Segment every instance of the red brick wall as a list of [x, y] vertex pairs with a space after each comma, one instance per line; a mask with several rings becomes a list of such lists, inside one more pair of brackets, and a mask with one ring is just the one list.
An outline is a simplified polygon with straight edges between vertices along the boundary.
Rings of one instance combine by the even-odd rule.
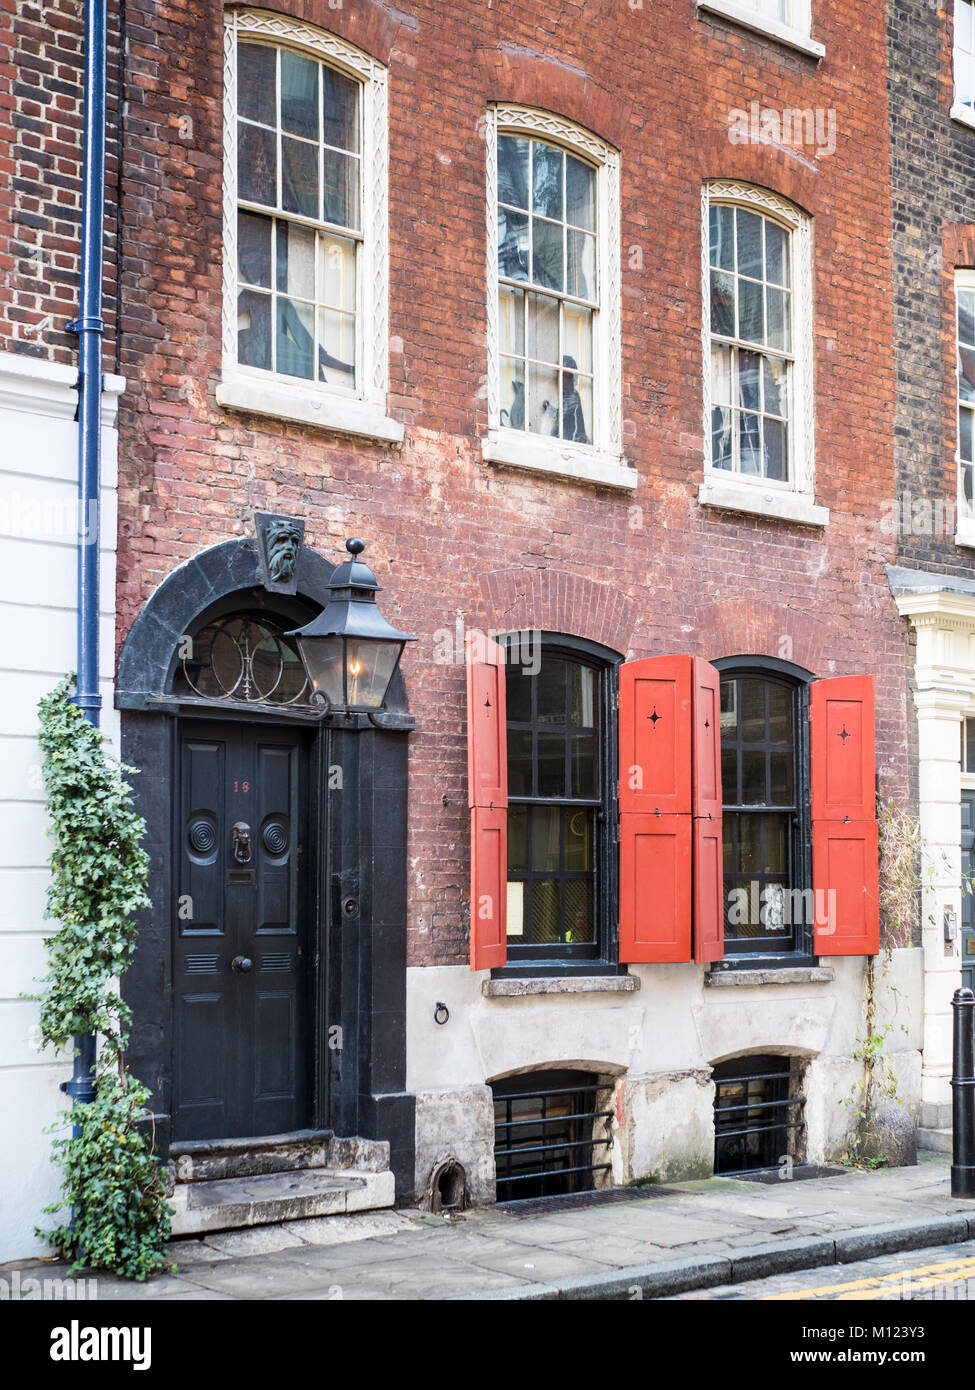
[[[66, 363], [76, 361], [77, 340], [65, 331], [65, 324], [77, 316], [81, 211], [83, 88], [83, 0], [0, 0], [0, 227], [0, 349]], [[117, 164], [118, 21], [116, 0], [110, 0], [107, 79], [109, 124], [107, 146], [105, 263], [106, 370], [114, 370], [117, 251], [115, 219]]]
[[[155, 8], [130, 3], [122, 368], [131, 383], [123, 405], [119, 641], [161, 579], [200, 548], [251, 531], [255, 508], [304, 516], [307, 543], [336, 556], [346, 535], [366, 536], [387, 616], [421, 637], [403, 659], [412, 708], [421, 726], [411, 740], [410, 949], [414, 964], [466, 960], [467, 838], [463, 668], [434, 662], [435, 634], [458, 619], [489, 628], [536, 626], [575, 633], [636, 654], [686, 650], [713, 658], [746, 652], [788, 657], [821, 675], [869, 670], [878, 676], [879, 762], [885, 792], [906, 789], [906, 642], [883, 575], [893, 548], [881, 507], [893, 494], [892, 318], [883, 8], [814, 0], [815, 35], [828, 49], [820, 63], [698, 15], [691, 0], [534, 3], [498, 0], [491, 6], [402, 0], [395, 11], [371, 0], [295, 1], [293, 13], [354, 39], [390, 63], [391, 412], [407, 425], [403, 450], [350, 442], [316, 429], [222, 411], [214, 402], [220, 372], [222, 72], [220, 8], [176, 0]], [[617, 142], [622, 152], [624, 420], [627, 458], [641, 478], [634, 496], [483, 465], [478, 441], [486, 429], [484, 148], [477, 121], [494, 98], [543, 104]], [[701, 510], [695, 498], [702, 474], [700, 183], [709, 175], [751, 178], [797, 200], [815, 215], [816, 500], [832, 509], [826, 532]], [[754, 99], [766, 106], [836, 108], [837, 142], [833, 155], [730, 145], [727, 112]]]

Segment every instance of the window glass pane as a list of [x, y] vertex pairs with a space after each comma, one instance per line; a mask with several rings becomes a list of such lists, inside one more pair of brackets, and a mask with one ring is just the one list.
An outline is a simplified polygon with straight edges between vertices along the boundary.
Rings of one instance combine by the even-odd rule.
[[[591, 443], [590, 426], [593, 416], [591, 377], [581, 377], [570, 371], [562, 371], [562, 403], [561, 414], [562, 438], [568, 441], [586, 444]], [[564, 364], [570, 367], [575, 365], [575, 358], [563, 357]]]
[[959, 399], [964, 402], [975, 402], [975, 349], [960, 347], [959, 352]]
[[358, 158], [326, 150], [323, 157], [324, 199], [324, 221], [358, 230], [360, 223], [359, 200], [359, 172], [360, 166]]
[[320, 216], [318, 175], [319, 153], [318, 145], [282, 136], [282, 205], [285, 211], [316, 219]]
[[501, 286], [499, 298], [499, 331], [501, 353], [524, 356], [524, 310], [525, 296], [523, 291]]
[[968, 409], [962, 409], [959, 413], [960, 439], [959, 453], [962, 460], [970, 462], [973, 458], [973, 412]]
[[770, 347], [783, 351], [790, 351], [791, 345], [789, 306], [789, 296], [787, 292], [768, 287], [765, 292], [767, 311], [767, 342]]
[[328, 145], [351, 152], [358, 152], [360, 147], [359, 130], [359, 83], [326, 67], [322, 69], [323, 89], [324, 142]]
[[242, 364], [267, 370], [271, 370], [271, 320], [272, 302], [270, 294], [259, 294], [245, 289], [238, 296], [238, 361]]
[[731, 804], [739, 804], [737, 780], [738, 756], [736, 750], [724, 748], [721, 752], [722, 780], [722, 798], [724, 802]]
[[560, 432], [559, 404], [560, 398], [560, 374], [557, 368], [532, 365], [529, 369], [529, 390], [528, 427], [531, 431], [544, 436], [558, 436]]
[[507, 730], [507, 759], [509, 796], [529, 796], [533, 794], [532, 779], [532, 736], [530, 731]]
[[743, 474], [761, 475], [763, 471], [761, 428], [759, 417], [752, 415], [738, 415], [738, 441], [740, 469]]
[[522, 806], [509, 806], [507, 820], [508, 832], [508, 871], [526, 871], [528, 867], [528, 820], [529, 808]]
[[586, 374], [591, 374], [593, 369], [592, 342], [592, 311], [565, 305], [563, 309], [563, 366], [578, 370]]
[[536, 678], [537, 684], [537, 722], [561, 725], [566, 724], [566, 663], [558, 658], [547, 657], [542, 660], [541, 670]]
[[782, 418], [788, 416], [788, 364], [779, 358], [763, 357], [763, 405], [766, 413]]
[[501, 399], [502, 403], [500, 415], [502, 425], [514, 429], [524, 430], [526, 426], [525, 383], [525, 366], [523, 361], [503, 358], [501, 362]]
[[793, 758], [791, 751], [787, 752], [770, 752], [771, 805], [790, 805], [793, 801]]
[[566, 289], [568, 294], [590, 301], [596, 301], [596, 240], [595, 236], [569, 229], [567, 233], [567, 264]]
[[955, 0], [954, 13], [954, 36], [956, 48], [971, 51], [973, 44], [972, 22], [973, 12], [973, 7], [969, 0]]
[[768, 686], [769, 710], [769, 738], [772, 743], [792, 742], [792, 715], [793, 699], [792, 692], [785, 687], [770, 682]]
[[788, 249], [787, 234], [784, 228], [766, 219], [765, 226], [766, 266], [766, 279], [772, 284], [788, 287], [789, 283], [788, 264]]
[[553, 943], [562, 941], [561, 917], [559, 906], [559, 880], [549, 879], [535, 879], [532, 884], [531, 941], [538, 943]]
[[538, 142], [533, 142], [532, 154], [533, 212], [546, 217], [563, 220], [564, 158], [562, 151]]
[[764, 804], [766, 800], [766, 760], [763, 751], [742, 751], [742, 805]]
[[565, 849], [565, 867], [567, 871], [590, 871], [594, 868], [593, 851], [593, 811], [575, 809], [563, 812], [566, 818]]
[[975, 496], [973, 496], [973, 485], [975, 481], [973, 477], [973, 468], [971, 464], [967, 463], [962, 465], [961, 472], [961, 503], [966, 516], [973, 516], [973, 504], [975, 504]]
[[238, 115], [271, 126], [276, 125], [276, 49], [267, 46], [243, 42], [238, 47]]
[[712, 399], [715, 404], [724, 405], [730, 405], [732, 401], [732, 348], [719, 344], [712, 344]]
[[356, 279], [355, 274], [356, 244], [350, 240], [323, 234], [320, 238], [321, 268], [321, 288], [322, 302], [330, 308], [354, 311], [356, 306]]
[[303, 299], [313, 300], [315, 296], [315, 234], [312, 230], [279, 220], [276, 228], [277, 236], [276, 283], [278, 290]]
[[734, 250], [734, 208], [713, 204], [710, 208], [710, 265], [725, 270], [734, 270], [735, 265]]
[[352, 390], [355, 385], [356, 344], [356, 322], [354, 316], [331, 310], [320, 310], [319, 315], [319, 380]]
[[527, 215], [502, 209], [499, 212], [499, 276], [518, 281], [527, 281], [529, 277], [529, 235]]
[[277, 316], [276, 370], [281, 373], [307, 379], [314, 379], [314, 308], [279, 295], [276, 300]]
[[744, 340], [764, 344], [763, 290], [761, 285], [747, 280], [738, 280], [738, 294], [739, 322], [738, 336]]
[[538, 737], [538, 787], [537, 794], [541, 797], [557, 798], [567, 796], [566, 779], [566, 753], [565, 738], [562, 733], [553, 733], [539, 732]]
[[738, 862], [737, 867], [739, 873], [759, 873], [762, 867], [761, 854], [761, 817], [751, 814], [739, 814], [734, 817], [738, 830]]
[[572, 784], [571, 795], [576, 798], [585, 799], [595, 799], [597, 795], [596, 756], [596, 742], [593, 735], [582, 735], [572, 737]]
[[551, 296], [528, 294], [528, 356], [554, 365], [559, 363], [559, 302]]
[[753, 679], [745, 679], [738, 682], [740, 705], [740, 737], [744, 743], [763, 742], [766, 736], [765, 715], [765, 682]]
[[755, 411], [761, 410], [761, 384], [760, 369], [762, 360], [758, 353], [742, 351], [738, 355], [739, 405], [744, 409]]
[[569, 224], [591, 231], [595, 230], [595, 197], [596, 175], [595, 170], [572, 156], [566, 155], [566, 219]]
[[271, 237], [272, 219], [242, 212], [238, 216], [238, 274], [243, 283], [271, 289]]
[[531, 722], [531, 697], [534, 678], [524, 674], [523, 668], [517, 665], [509, 665], [506, 674], [507, 718], [509, 722]]
[[732, 275], [715, 271], [711, 271], [711, 332], [722, 336], [735, 337], [735, 283]]
[[498, 153], [499, 201], [519, 209], [528, 210], [528, 189], [529, 141], [524, 138], [501, 134], [498, 139]]
[[763, 218], [754, 213], [738, 208], [736, 212], [737, 220], [737, 244], [738, 274], [759, 279], [764, 278], [763, 239]]
[[732, 413], [728, 408], [713, 408], [712, 413], [712, 464], [714, 468], [733, 469], [733, 446]]
[[556, 806], [551, 808], [535, 806], [531, 808], [530, 857], [531, 870], [557, 873], [560, 868], [560, 844], [562, 824], [562, 810]]
[[590, 880], [577, 880], [568, 880], [565, 885], [565, 940], [576, 944], [594, 942], [593, 886]]
[[537, 218], [532, 218], [532, 279], [536, 284], [560, 291], [564, 289], [563, 238], [563, 227], [559, 224], [545, 222]]
[[765, 840], [765, 855], [764, 872], [771, 874], [786, 874], [788, 870], [788, 818], [784, 815], [767, 815], [761, 818], [764, 822]]
[[243, 201], [258, 203], [273, 207], [277, 205], [276, 138], [274, 132], [241, 123], [238, 128], [238, 194]]
[[284, 131], [316, 141], [320, 139], [319, 120], [320, 105], [318, 86], [319, 64], [287, 49], [281, 49], [281, 124]]
[[787, 427], [778, 421], [766, 417], [762, 423], [763, 449], [763, 475], [769, 479], [783, 482], [788, 480], [788, 450]]

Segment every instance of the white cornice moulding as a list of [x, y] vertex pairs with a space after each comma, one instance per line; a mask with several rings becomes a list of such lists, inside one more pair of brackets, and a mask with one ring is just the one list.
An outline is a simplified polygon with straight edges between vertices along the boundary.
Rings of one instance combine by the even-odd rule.
[[[77, 409], [77, 392], [78, 370], [75, 366], [61, 364], [9, 352], [0, 352], [0, 408], [74, 421]], [[105, 373], [102, 380], [104, 425], [115, 426], [119, 398], [126, 386], [125, 378]]]

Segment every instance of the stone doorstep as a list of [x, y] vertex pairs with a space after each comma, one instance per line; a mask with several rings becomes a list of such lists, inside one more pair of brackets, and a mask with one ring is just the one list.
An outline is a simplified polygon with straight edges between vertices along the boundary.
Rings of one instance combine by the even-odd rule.
[[175, 1237], [331, 1215], [390, 1208], [394, 1205], [394, 1177], [391, 1171], [349, 1173], [349, 1170], [313, 1169], [177, 1184], [170, 1203], [174, 1211], [171, 1234]]
[[177, 1143], [171, 1147], [170, 1154], [176, 1183], [199, 1183], [301, 1170], [327, 1169], [379, 1173], [389, 1168], [389, 1146], [387, 1142], [355, 1138], [336, 1138], [331, 1131], [305, 1130], [277, 1136]]
[[943, 1129], [919, 1128], [917, 1140], [919, 1149], [952, 1154], [952, 1128]]

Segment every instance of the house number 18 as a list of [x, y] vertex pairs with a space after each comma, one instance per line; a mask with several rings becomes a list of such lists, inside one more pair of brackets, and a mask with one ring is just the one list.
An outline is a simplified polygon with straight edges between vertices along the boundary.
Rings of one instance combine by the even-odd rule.
[[234, 783], [234, 792], [236, 793], [249, 794], [249, 781], [240, 782], [236, 781]]

